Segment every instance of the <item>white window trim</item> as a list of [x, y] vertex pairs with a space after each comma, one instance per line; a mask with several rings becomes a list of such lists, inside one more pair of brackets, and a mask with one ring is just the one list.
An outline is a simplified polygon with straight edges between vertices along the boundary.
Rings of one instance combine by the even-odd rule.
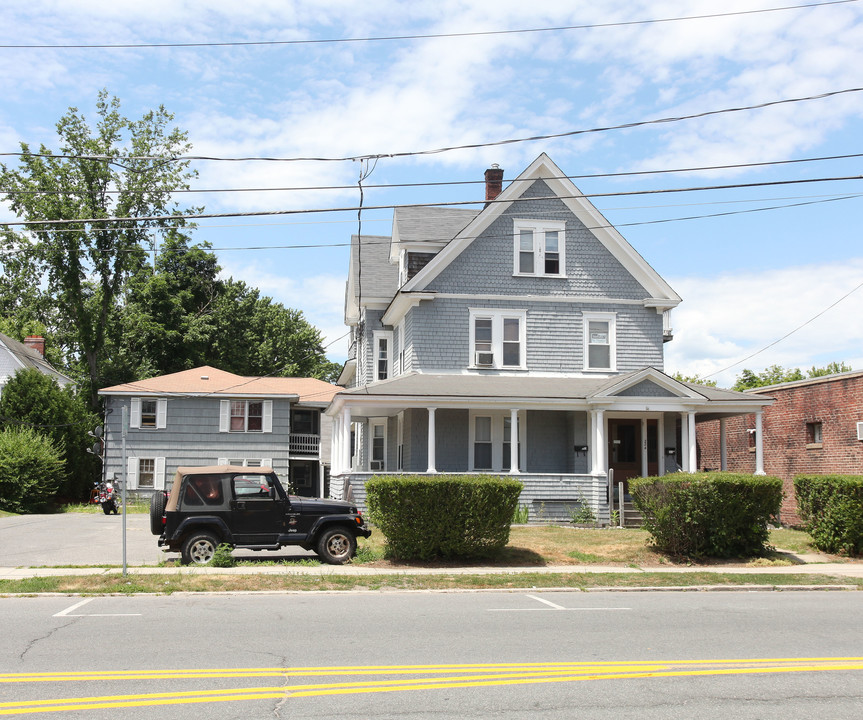
[[[470, 338], [468, 367], [472, 369], [494, 369], [527, 370], [526, 358], [527, 355], [526, 310], [508, 310], [481, 308], [469, 308], [469, 328]], [[494, 358], [491, 366], [478, 365], [476, 361], [477, 354], [476, 347], [475, 322], [477, 318], [490, 318], [492, 322], [492, 351]], [[519, 319], [520, 365], [503, 365], [503, 319]]]
[[405, 373], [406, 345], [405, 322], [404, 317], [399, 323], [397, 327], [398, 331], [399, 343], [398, 366], [396, 369], [396, 374], [401, 375]]
[[165, 457], [154, 457], [150, 458], [144, 457], [128, 457], [126, 470], [127, 480], [127, 490], [138, 490], [138, 478], [139, 460], [154, 460], [154, 483], [153, 488], [143, 488], [147, 490], [163, 490], [165, 487]]
[[[138, 398], [131, 398], [129, 425], [130, 429], [143, 429], [147, 430], [162, 429], [166, 429], [167, 407], [167, 398], [155, 398], [156, 402], [156, 427], [142, 428], [141, 424], [142, 414], [142, 402], [145, 398]], [[148, 401], [154, 398], [146, 398]]]
[[[272, 432], [272, 414], [273, 400], [266, 400], [235, 398], [234, 400], [226, 399], [220, 400], [219, 432], [249, 433], [254, 434]], [[248, 402], [262, 402], [262, 431], [250, 431], [246, 429], [242, 431], [230, 431], [230, 410], [232, 401], [242, 401], [246, 403], [245, 423], [248, 424]]]
[[[583, 368], [584, 372], [616, 372], [617, 341], [616, 343], [616, 313], [610, 312], [582, 312], [583, 334]], [[609, 345], [610, 349], [609, 358], [610, 367], [604, 368], [593, 368], [589, 367], [589, 348], [590, 344], [589, 329], [589, 323], [592, 321], [607, 322], [609, 329]]]
[[[471, 472], [488, 472], [492, 473], [509, 472], [503, 469], [504, 422], [511, 419], [511, 411], [487, 410], [471, 410], [469, 420], [469, 467]], [[474, 449], [476, 422], [476, 417], [491, 417], [492, 469], [475, 467]], [[520, 471], [525, 473], [526, 447], [526, 412], [520, 411], [518, 415], [518, 440], [521, 451]]]
[[[387, 418], [370, 418], [368, 425], [369, 430], [368, 437], [368, 455], [369, 471], [386, 471], [387, 467]], [[383, 453], [382, 466], [379, 468], [372, 468], [373, 459], [374, 427], [383, 427]]]
[[374, 331], [373, 336], [373, 373], [372, 382], [382, 380], [378, 377], [379, 369], [380, 349], [381, 341], [385, 340], [387, 345], [386, 370], [386, 378], [382, 379], [389, 379], [393, 377], [393, 333], [390, 331]]
[[[552, 277], [557, 278], [566, 277], [565, 249], [566, 245], [565, 234], [565, 222], [561, 221], [514, 219], [514, 241], [513, 272], [514, 276], [531, 277]], [[547, 231], [558, 232], [559, 273], [554, 274], [544, 273], [544, 261], [545, 249], [543, 239]], [[530, 230], [534, 232], [533, 239], [534, 273], [525, 273], [520, 271], [520, 235], [522, 230]]]
[[[272, 467], [272, 458], [245, 458], [236, 463], [231, 462], [231, 458], [218, 458], [216, 464], [220, 466], [229, 465], [236, 465], [244, 467]], [[258, 462], [260, 465], [249, 465], [250, 462]]]

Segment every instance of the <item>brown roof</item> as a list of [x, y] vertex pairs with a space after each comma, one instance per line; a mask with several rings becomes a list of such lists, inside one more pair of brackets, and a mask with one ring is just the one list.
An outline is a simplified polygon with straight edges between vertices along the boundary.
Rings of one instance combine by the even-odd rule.
[[205, 395], [248, 396], [258, 397], [267, 396], [295, 397], [299, 402], [328, 404], [335, 394], [343, 388], [313, 378], [255, 377], [244, 377], [209, 366], [204, 366], [193, 369], [104, 388], [99, 391], [100, 395], [158, 394], [165, 395]]

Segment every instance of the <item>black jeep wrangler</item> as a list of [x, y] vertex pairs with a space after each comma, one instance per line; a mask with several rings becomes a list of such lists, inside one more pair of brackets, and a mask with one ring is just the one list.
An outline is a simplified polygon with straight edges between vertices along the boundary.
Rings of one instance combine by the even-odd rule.
[[178, 467], [170, 492], [157, 492], [151, 497], [150, 522], [152, 534], [159, 535], [158, 545], [166, 552], [180, 552], [183, 563], [206, 564], [211, 560], [218, 546], [223, 543], [239, 548], [258, 550], [277, 550], [282, 546], [295, 545], [316, 552], [323, 561], [332, 564], [345, 564], [356, 554], [356, 536], [369, 537], [371, 533], [356, 506], [341, 501], [288, 496], [272, 468], [249, 468], [237, 466]]

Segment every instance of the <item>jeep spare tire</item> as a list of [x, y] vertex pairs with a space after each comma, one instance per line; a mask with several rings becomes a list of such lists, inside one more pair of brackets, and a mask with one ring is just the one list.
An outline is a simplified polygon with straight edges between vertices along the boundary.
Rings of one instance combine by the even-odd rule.
[[150, 497], [150, 508], [149, 512], [150, 518], [150, 528], [153, 535], [161, 535], [163, 531], [162, 519], [164, 515], [167, 502], [167, 495], [162, 491], [157, 491]]

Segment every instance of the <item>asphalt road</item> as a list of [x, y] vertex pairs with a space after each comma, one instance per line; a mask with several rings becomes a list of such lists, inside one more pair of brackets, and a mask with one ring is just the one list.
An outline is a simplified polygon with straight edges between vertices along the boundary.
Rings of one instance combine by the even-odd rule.
[[338, 593], [0, 598], [4, 629], [0, 648], [0, 715], [22, 711], [71, 718], [117, 718], [158, 718], [166, 720], [193, 718], [410, 718], [414, 720], [461, 718], [606, 718], [648, 720], [726, 718], [745, 720], [818, 716], [834, 720], [859, 719], [863, 705], [863, 629], [858, 592], [597, 593], [520, 591], [467, 593]]

